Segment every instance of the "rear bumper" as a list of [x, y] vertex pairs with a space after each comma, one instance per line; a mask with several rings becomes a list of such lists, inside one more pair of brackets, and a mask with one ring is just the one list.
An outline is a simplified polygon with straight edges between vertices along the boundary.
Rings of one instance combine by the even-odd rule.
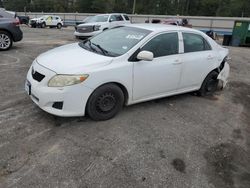
[[226, 61], [224, 67], [225, 68], [223, 68], [218, 76], [218, 79], [222, 81], [222, 87], [223, 89], [226, 85], [228, 81], [228, 79], [230, 72], [230, 67], [228, 63]]
[[12, 31], [13, 41], [16, 42], [21, 41], [23, 38], [23, 33], [19, 27], [18, 27], [13, 30]]

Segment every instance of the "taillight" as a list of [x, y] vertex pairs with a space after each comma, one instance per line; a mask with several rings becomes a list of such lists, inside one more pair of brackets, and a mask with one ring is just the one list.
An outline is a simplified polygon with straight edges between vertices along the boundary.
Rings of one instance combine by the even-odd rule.
[[19, 26], [20, 24], [20, 22], [18, 18], [14, 19], [16, 20], [13, 20], [12, 24], [16, 25], [14, 26]]

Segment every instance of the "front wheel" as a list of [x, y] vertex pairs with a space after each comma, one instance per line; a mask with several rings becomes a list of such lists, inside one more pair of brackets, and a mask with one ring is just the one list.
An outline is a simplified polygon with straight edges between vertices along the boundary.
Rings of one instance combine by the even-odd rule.
[[45, 28], [46, 26], [47, 25], [43, 22], [41, 25], [41, 28]]
[[0, 50], [2, 51], [7, 50], [11, 48], [13, 42], [12, 38], [10, 34], [4, 31], [0, 31]]
[[57, 28], [60, 29], [62, 28], [62, 24], [58, 23], [60, 24], [57, 24]]
[[110, 119], [116, 115], [122, 108], [124, 103], [124, 95], [122, 91], [117, 85], [113, 84], [106, 84], [96, 89], [90, 97], [87, 104], [86, 111], [90, 118], [96, 121], [102, 121]]
[[199, 91], [198, 90], [198, 95], [203, 96], [211, 95], [217, 90], [218, 84], [219, 82], [217, 78], [218, 76], [218, 72], [214, 71], [213, 71], [209, 73], [203, 82], [201, 87]]

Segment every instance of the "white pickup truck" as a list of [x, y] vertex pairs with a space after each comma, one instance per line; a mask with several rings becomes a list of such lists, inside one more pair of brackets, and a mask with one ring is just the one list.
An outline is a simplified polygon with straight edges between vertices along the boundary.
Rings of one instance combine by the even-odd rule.
[[74, 35], [78, 38], [85, 38], [93, 36], [100, 33], [105, 30], [116, 27], [122, 25], [130, 24], [131, 23], [129, 18], [126, 14], [115, 13], [111, 14], [102, 14], [91, 17], [89, 17], [83, 21], [86, 22], [75, 27], [75, 30]]

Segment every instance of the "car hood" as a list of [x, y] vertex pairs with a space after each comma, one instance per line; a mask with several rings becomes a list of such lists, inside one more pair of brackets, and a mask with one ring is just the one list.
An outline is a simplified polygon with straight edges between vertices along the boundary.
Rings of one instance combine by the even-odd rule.
[[37, 59], [37, 63], [57, 73], [58, 74], [76, 74], [92, 70], [111, 63], [113, 59], [112, 57], [109, 57], [94, 53], [84, 49], [79, 46], [78, 43], [72, 43], [74, 44], [65, 45], [54, 49], [44, 53], [40, 55]]
[[89, 23], [80, 24], [76, 27], [92, 26], [97, 25], [103, 25], [107, 23], [108, 22], [93, 22]]

